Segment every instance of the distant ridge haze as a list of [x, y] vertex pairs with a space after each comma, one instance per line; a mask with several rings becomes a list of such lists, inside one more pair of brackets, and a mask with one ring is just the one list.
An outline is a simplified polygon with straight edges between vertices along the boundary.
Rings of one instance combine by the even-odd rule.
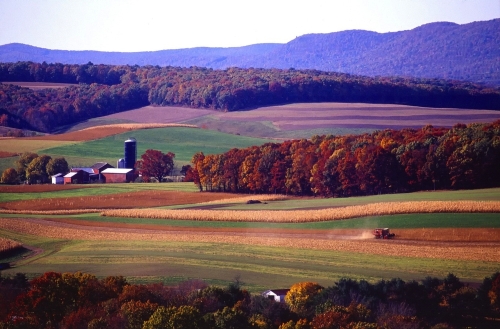
[[270, 43], [228, 48], [199, 47], [195, 48], [128, 53], [122, 52], [52, 50], [14, 43], [0, 46], [0, 62], [10, 62], [25, 61], [76, 64], [91, 62], [98, 64], [125, 65], [193, 66], [223, 69], [230, 67], [239, 67], [244, 68], [313, 69], [369, 76], [399, 76], [461, 80], [500, 86], [500, 19], [462, 24], [439, 22], [426, 24], [411, 30], [397, 32], [381, 33], [362, 30], [353, 30], [323, 34], [309, 34], [298, 37], [285, 44]]

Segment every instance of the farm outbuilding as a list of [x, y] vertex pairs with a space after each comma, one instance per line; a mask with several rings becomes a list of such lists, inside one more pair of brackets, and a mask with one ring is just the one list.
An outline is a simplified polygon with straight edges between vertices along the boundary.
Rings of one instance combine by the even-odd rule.
[[77, 170], [69, 173], [64, 176], [64, 184], [80, 184], [89, 183], [89, 176], [90, 176], [88, 172], [83, 170]]
[[104, 162], [97, 162], [91, 167], [90, 167], [93, 171], [94, 174], [99, 174], [103, 171], [109, 168], [114, 168], [113, 166], [108, 163]]
[[64, 175], [62, 173], [58, 173], [58, 174], [51, 176], [52, 182], [52, 184], [64, 184]]
[[101, 172], [101, 174], [103, 177], [103, 181], [106, 183], [125, 183], [132, 182], [136, 179], [136, 175], [134, 169], [124, 168], [108, 168]]
[[285, 297], [289, 290], [290, 289], [274, 289], [272, 290], [268, 290], [264, 292], [261, 294], [262, 296], [275, 301], [278, 302], [285, 302]]

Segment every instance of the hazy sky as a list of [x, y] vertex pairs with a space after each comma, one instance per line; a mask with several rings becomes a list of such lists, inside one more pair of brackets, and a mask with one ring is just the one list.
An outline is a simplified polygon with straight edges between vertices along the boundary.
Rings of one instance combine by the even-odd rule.
[[326, 33], [354, 29], [360, 29], [382, 32], [408, 30], [429, 22], [446, 21], [462, 24], [477, 21], [489, 20], [500, 17], [500, 0], [290, 0], [286, 1], [276, 0], [136, 0], [0, 0], [0, 45], [16, 42], [52, 49], [118, 51], [146, 51], [204, 46], [215, 47], [228, 47], [270, 42], [285, 43], [301, 35], [309, 33]]

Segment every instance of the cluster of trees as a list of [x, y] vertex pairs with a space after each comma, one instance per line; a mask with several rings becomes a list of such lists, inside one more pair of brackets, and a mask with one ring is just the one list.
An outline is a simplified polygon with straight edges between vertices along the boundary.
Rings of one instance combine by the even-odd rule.
[[334, 136], [315, 136], [309, 140], [293, 140], [280, 143], [272, 143], [241, 149], [232, 149], [223, 154], [205, 155], [201, 152], [194, 155], [188, 177], [197, 184], [200, 190], [213, 191], [256, 193], [272, 193], [345, 197], [359, 195], [365, 195], [435, 189], [462, 189], [500, 186], [500, 172], [497, 167], [500, 162], [500, 120], [490, 124], [457, 124], [451, 129], [426, 126], [419, 130], [411, 129], [377, 131], [360, 135]]
[[90, 118], [150, 105], [173, 105], [231, 111], [261, 106], [299, 102], [351, 102], [388, 103], [442, 107], [500, 109], [500, 90], [463, 82], [428, 79], [366, 77], [313, 70], [246, 69], [232, 68], [217, 70], [195, 67], [186, 68], [150, 66], [125, 66], [95, 65], [90, 62], [84, 65], [73, 65], [19, 62], [0, 64], [0, 81], [29, 81], [79, 83], [78, 85], [55, 89], [33, 90], [0, 83], [0, 125], [49, 132], [59, 126]]
[[31, 152], [27, 152], [20, 155], [19, 159], [16, 162], [17, 169], [15, 168], [8, 168], [3, 171], [1, 178], [1, 183], [8, 184], [18, 184], [21, 182], [28, 182], [29, 184], [38, 183], [48, 183], [51, 176], [59, 173], [64, 174], [69, 173], [69, 166], [64, 157], [57, 158], [53, 158], [47, 155], [39, 155]]
[[450, 274], [444, 279], [428, 277], [420, 282], [397, 279], [383, 280], [373, 284], [363, 280], [342, 279], [333, 286], [325, 288], [313, 282], [303, 282], [293, 285], [285, 297], [285, 303], [280, 303], [259, 295], [251, 295], [242, 288], [238, 280], [224, 288], [209, 286], [200, 281], [188, 281], [172, 287], [157, 283], [148, 285], [130, 284], [122, 276], [112, 276], [100, 279], [90, 274], [48, 272], [28, 282], [24, 274], [18, 274], [13, 277], [0, 277], [0, 329], [41, 328], [67, 328], [152, 329], [156, 328], [189, 329], [205, 328], [238, 329], [254, 328], [265, 329], [370, 329], [432, 328], [438, 329], [474, 327], [479, 328], [492, 328], [497, 325], [500, 314], [500, 273], [487, 277], [477, 289], [461, 282], [456, 276]]
[[136, 162], [135, 167], [142, 176], [142, 180], [145, 182], [152, 182], [150, 181], [162, 182], [163, 177], [170, 174], [174, 167], [174, 162], [175, 154], [171, 152], [163, 153], [158, 150], [148, 149], [145, 153], [141, 155], [141, 159]]
[[149, 104], [147, 98], [148, 92], [136, 83], [131, 82], [110, 86], [98, 84], [80, 84], [65, 88], [34, 90], [8, 84], [0, 84], [0, 125], [23, 129], [27, 129], [45, 132], [49, 132], [61, 126], [92, 118], [141, 107]]
[[[68, 164], [64, 157], [56, 158], [52, 158], [47, 155], [39, 155], [31, 152], [27, 152], [20, 155], [17, 161], [15, 162], [16, 168], [8, 168], [3, 171], [0, 182], [4, 184], [18, 184], [22, 182], [26, 182], [30, 184], [43, 184], [49, 182], [51, 176], [59, 173], [65, 174], [70, 171]], [[136, 162], [135, 167], [142, 176], [142, 181], [147, 182], [155, 181], [161, 182], [164, 177], [169, 175], [174, 168], [174, 162], [175, 154], [171, 152], [163, 153], [157, 150], [148, 149], [145, 153], [141, 155], [141, 159]], [[187, 167], [181, 171], [184, 175], [188, 167]]]

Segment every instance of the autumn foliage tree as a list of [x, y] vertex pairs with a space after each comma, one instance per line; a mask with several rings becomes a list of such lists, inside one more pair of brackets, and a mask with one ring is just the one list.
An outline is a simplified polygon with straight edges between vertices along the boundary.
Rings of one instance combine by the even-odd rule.
[[486, 124], [455, 125], [452, 129], [425, 126], [420, 129], [406, 129], [398, 130], [388, 129], [360, 135], [336, 136], [314, 136], [308, 140], [293, 140], [280, 143], [268, 143], [243, 149], [232, 149], [225, 153], [204, 155], [201, 151], [193, 156], [190, 176], [202, 191], [226, 191], [244, 193], [274, 193], [336, 197], [409, 192], [421, 190], [439, 189], [487, 188], [500, 186], [500, 172], [497, 168], [500, 161], [500, 121]]
[[139, 172], [142, 176], [144, 181], [149, 182], [153, 178], [160, 182], [162, 181], [163, 177], [170, 174], [174, 167], [174, 160], [175, 154], [170, 152], [166, 153], [156, 150], [148, 149], [142, 156], [141, 154], [141, 159], [136, 162], [136, 167]]
[[404, 281], [400, 279], [381, 280], [375, 283], [344, 278], [329, 287], [324, 288], [313, 282], [303, 282], [291, 286], [284, 304], [259, 295], [251, 295], [237, 284], [231, 284], [227, 287], [206, 286], [187, 282], [174, 286], [166, 286], [161, 283], [143, 284], [130, 284], [122, 277], [110, 277], [98, 279], [93, 274], [48, 272], [28, 282], [24, 275], [18, 274], [13, 277], [0, 276], [0, 329], [31, 328], [53, 329], [108, 328], [112, 329], [133, 328], [151, 329], [156, 328], [240, 328], [283, 329], [331, 329], [448, 328], [496, 328], [500, 314], [498, 304], [500, 273], [485, 278], [478, 288], [472, 287], [450, 274], [443, 279], [428, 277], [420, 281]]
[[156, 310], [142, 326], [143, 329], [198, 329], [203, 327], [203, 322], [199, 310], [191, 306], [170, 307], [166, 308], [160, 305]]
[[18, 184], [19, 182], [19, 176], [17, 172], [14, 168], [8, 168], [4, 170], [1, 177], [1, 183], [6, 184]]
[[19, 62], [15, 63], [0, 63], [0, 81], [34, 81], [68, 83], [73, 85], [62, 88], [34, 90], [0, 82], [0, 124], [16, 128], [50, 132], [60, 126], [87, 119], [150, 105], [170, 105], [211, 109], [221, 111], [233, 111], [255, 107], [298, 102], [344, 102], [387, 103], [434, 107], [499, 109], [500, 90], [491, 87], [464, 82], [430, 79], [367, 77], [315, 70], [245, 69], [232, 67], [224, 70], [216, 70], [199, 67], [182, 68], [174, 67], [114, 65], [76, 64]]
[[295, 284], [291, 286], [288, 292], [285, 297], [285, 301], [291, 310], [302, 316], [309, 316], [311, 311], [311, 307], [313, 304], [314, 297], [320, 293], [323, 287], [316, 283], [312, 282], [301, 282]]

